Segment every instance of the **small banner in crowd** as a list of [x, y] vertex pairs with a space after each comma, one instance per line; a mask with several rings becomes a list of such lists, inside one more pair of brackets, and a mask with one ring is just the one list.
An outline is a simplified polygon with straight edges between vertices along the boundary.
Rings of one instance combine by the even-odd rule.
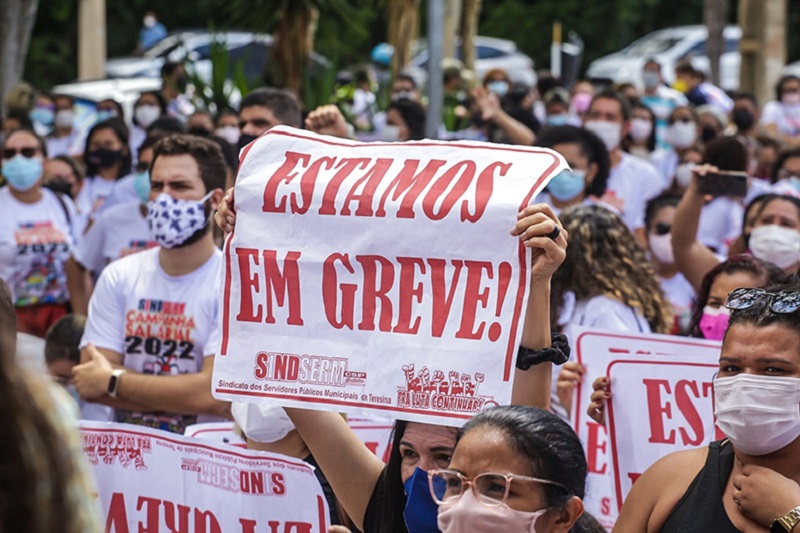
[[244, 149], [235, 190], [236, 229], [225, 245], [221, 343], [215, 363], [212, 391], [220, 400], [277, 402], [282, 405], [344, 412], [360, 416], [383, 416], [457, 426], [487, 406], [509, 403], [515, 361], [529, 289], [530, 252], [510, 232], [520, 212], [566, 164], [559, 155], [546, 149], [467, 142], [364, 143], [321, 136], [287, 127], [274, 128]]
[[[609, 531], [613, 527], [622, 504], [635, 479], [661, 457], [673, 452], [704, 446], [716, 438], [713, 415], [712, 379], [717, 370], [720, 342], [663, 335], [628, 334], [574, 327], [567, 331], [576, 361], [586, 368], [582, 384], [576, 388], [572, 412], [574, 427], [584, 445], [588, 464], [589, 476], [585, 506]], [[613, 397], [607, 408], [606, 426], [599, 425], [587, 416], [593, 381], [602, 376], [610, 376]]]
[[248, 451], [148, 428], [125, 424], [84, 422], [81, 426], [84, 453], [92, 467], [99, 490], [99, 498], [105, 518], [105, 531], [109, 533], [130, 533], [140, 531], [202, 531], [210, 533], [259, 533], [263, 531], [282, 533], [325, 533], [329, 524], [327, 504], [312, 467], [299, 460], [275, 454]]

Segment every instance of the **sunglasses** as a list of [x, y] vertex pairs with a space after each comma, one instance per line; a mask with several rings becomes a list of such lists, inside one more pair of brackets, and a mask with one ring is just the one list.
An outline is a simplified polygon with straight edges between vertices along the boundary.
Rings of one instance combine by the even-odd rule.
[[669, 224], [660, 222], [655, 224], [653, 228], [653, 232], [655, 235], [662, 236], [671, 233], [672, 226]]
[[755, 288], [737, 288], [728, 295], [725, 305], [729, 310], [743, 310], [752, 308], [756, 306], [763, 307], [767, 306], [770, 311], [777, 314], [787, 314], [795, 312], [800, 309], [800, 291], [780, 291], [776, 292]]
[[38, 148], [25, 147], [27, 148], [13, 149], [15, 148], [7, 148], [3, 150], [3, 159], [10, 159], [14, 157], [18, 154], [22, 154], [26, 158], [32, 158], [38, 154], [39, 150]]

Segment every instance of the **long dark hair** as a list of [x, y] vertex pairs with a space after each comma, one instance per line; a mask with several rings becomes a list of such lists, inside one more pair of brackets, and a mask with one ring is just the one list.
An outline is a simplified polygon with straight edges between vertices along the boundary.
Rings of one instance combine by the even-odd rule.
[[4, 494], [0, 502], [0, 531], [21, 531], [33, 533], [79, 533], [91, 526], [83, 522], [83, 507], [73, 482], [77, 469], [74, 449], [66, 445], [64, 435], [52, 424], [50, 417], [59, 413], [44, 384], [22, 374], [14, 359], [16, 348], [16, 318], [9, 287], [0, 279], [0, 424], [4, 435], [0, 440], [0, 493]]
[[[400, 451], [400, 443], [403, 438], [408, 422], [403, 420], [396, 420], [392, 434], [390, 454], [386, 465], [377, 483], [375, 492], [378, 504], [379, 528], [380, 533], [407, 533], [403, 514], [406, 499], [401, 474], [402, 457]], [[366, 533], [374, 533], [374, 532], [365, 530]]]
[[758, 259], [749, 255], [736, 255], [717, 265], [704, 276], [699, 290], [696, 296], [694, 307], [689, 326], [689, 337], [705, 338], [699, 326], [703, 313], [704, 308], [707, 304], [712, 284], [720, 274], [733, 274], [741, 272], [750, 274], [754, 277], [762, 280], [760, 286], [782, 282], [786, 277], [785, 272], [773, 264]]
[[472, 418], [463, 428], [464, 434], [481, 427], [488, 427], [497, 429], [504, 433], [515, 452], [529, 462], [531, 476], [555, 482], [563, 486], [566, 490], [556, 486], [544, 485], [546, 508], [563, 506], [573, 496], [584, 498], [587, 473], [587, 462], [580, 442], [572, 427], [556, 415], [544, 410], [523, 406], [501, 406], [486, 410]]
[[88, 156], [90, 143], [94, 134], [98, 131], [106, 129], [112, 130], [122, 145], [124, 154], [117, 179], [127, 175], [131, 172], [132, 159], [129, 146], [129, 133], [127, 127], [121, 119], [117, 118], [111, 118], [96, 124], [90, 129], [86, 139], [84, 154], [83, 158], [87, 168], [86, 176], [93, 176], [97, 175], [99, 168], [91, 163]]

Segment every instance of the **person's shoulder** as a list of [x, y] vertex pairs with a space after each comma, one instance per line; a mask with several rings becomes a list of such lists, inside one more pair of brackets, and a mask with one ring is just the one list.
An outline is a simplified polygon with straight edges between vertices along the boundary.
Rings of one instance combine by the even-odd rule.
[[130, 221], [133, 215], [136, 215], [141, 205], [138, 201], [128, 202], [115, 204], [102, 211], [97, 217], [95, 222], [96, 224], [102, 221], [110, 221], [115, 220]]
[[655, 166], [651, 162], [624, 152], [623, 151], [621, 163], [626, 174], [629, 174], [640, 177], [641, 173], [650, 173], [657, 176], [658, 172]]

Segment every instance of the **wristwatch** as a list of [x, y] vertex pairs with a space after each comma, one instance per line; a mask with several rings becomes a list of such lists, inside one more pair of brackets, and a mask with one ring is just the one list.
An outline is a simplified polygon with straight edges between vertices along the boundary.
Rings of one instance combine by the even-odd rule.
[[119, 385], [122, 376], [127, 370], [118, 368], [113, 370], [108, 384], [107, 391], [108, 395], [112, 398], [116, 398]]
[[770, 528], [770, 533], [784, 533], [791, 532], [798, 523], [800, 523], [800, 505], [791, 510], [785, 515], [774, 520]]

